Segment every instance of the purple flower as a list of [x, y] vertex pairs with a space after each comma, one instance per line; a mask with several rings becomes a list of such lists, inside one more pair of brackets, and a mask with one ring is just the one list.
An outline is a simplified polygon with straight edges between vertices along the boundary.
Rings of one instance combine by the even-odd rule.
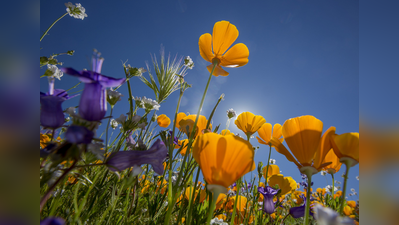
[[[304, 201], [303, 205], [296, 207], [294, 207], [290, 208], [289, 213], [294, 218], [299, 218], [304, 216], [305, 215], [306, 203], [306, 199], [304, 195], [299, 196], [304, 200]], [[312, 217], [313, 215], [313, 213], [311, 209], [309, 213]]]
[[[180, 146], [178, 143], [178, 139], [175, 135], [174, 139], [173, 144], [179, 146]], [[172, 135], [172, 131], [169, 131], [169, 139]]]
[[66, 100], [70, 98], [65, 90], [59, 89], [54, 89], [54, 78], [50, 76], [49, 81], [49, 92], [46, 93], [40, 92], [40, 99], [41, 109], [40, 118], [40, 122], [43, 127], [53, 128], [53, 129], [61, 127], [65, 123], [65, 119], [64, 114], [62, 108], [62, 103]]
[[77, 71], [71, 68], [60, 68], [65, 73], [73, 76], [77, 76], [81, 82], [86, 83], [80, 100], [79, 107], [79, 115], [84, 119], [90, 121], [99, 121], [104, 118], [107, 110], [107, 100], [106, 87], [115, 87], [120, 85], [125, 82], [125, 78], [120, 79], [116, 79], [111, 77], [105, 76], [100, 74], [102, 65], [104, 58], [99, 58], [99, 54], [95, 54], [92, 59], [93, 65], [93, 71], [89, 71], [85, 70], [81, 71]]
[[274, 195], [278, 194], [278, 190], [276, 190], [269, 186], [264, 187], [258, 187], [258, 192], [262, 194], [264, 196], [263, 207], [263, 211], [269, 214], [270, 214], [274, 213], [275, 209], [275, 204], [277, 204], [273, 201]]
[[65, 134], [65, 137], [68, 142], [76, 144], [89, 144], [93, 138], [94, 137], [94, 133], [86, 127], [74, 125], [71, 125], [67, 130]]
[[50, 217], [45, 219], [40, 222], [40, 225], [63, 225], [65, 224], [65, 220], [61, 218], [57, 217]]
[[164, 170], [163, 166], [163, 162], [167, 155], [167, 149], [163, 142], [158, 138], [156, 141], [148, 150], [144, 151], [132, 150], [134, 151], [121, 151], [113, 153], [108, 157], [106, 163], [111, 171], [121, 171], [127, 168], [140, 166], [143, 164], [151, 164], [154, 170], [158, 174], [163, 174]]

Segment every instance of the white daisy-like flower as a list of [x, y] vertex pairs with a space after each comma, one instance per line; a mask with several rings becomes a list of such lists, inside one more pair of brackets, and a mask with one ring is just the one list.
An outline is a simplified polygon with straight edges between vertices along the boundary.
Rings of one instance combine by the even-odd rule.
[[359, 176], [356, 176], [356, 178], [359, 182]]
[[326, 171], [322, 171], [319, 173], [323, 176], [324, 176], [328, 173]]
[[[333, 192], [332, 191], [332, 186], [331, 185], [327, 185], [324, 189], [329, 193]], [[335, 185], [334, 190], [334, 192], [338, 190], [338, 189]]]
[[156, 101], [149, 98], [147, 98], [144, 96], [142, 100], [144, 108], [144, 109], [149, 111], [154, 110], [159, 110], [160, 106]]
[[55, 65], [47, 64], [47, 69], [52, 72], [52, 76], [58, 79], [59, 81], [62, 76], [63, 76], [63, 72]]
[[228, 223], [224, 222], [223, 219], [213, 218], [212, 220], [211, 218], [210, 224], [212, 225], [213, 224], [228, 225]]
[[270, 159], [269, 162], [271, 164], [276, 164], [276, 160], [274, 159]]
[[194, 66], [193, 60], [189, 57], [191, 56], [187, 56], [187, 58], [186, 56], [184, 60], [184, 64], [188, 69], [192, 69]]
[[115, 119], [111, 119], [110, 124], [113, 130], [114, 128], [114, 130], [118, 127], [118, 123]]
[[227, 111], [227, 117], [230, 119], [234, 117], [236, 117], [236, 113], [232, 108], [228, 110]]
[[70, 16], [76, 18], [76, 19], [80, 19], [84, 20], [83, 19], [88, 16], [87, 15], [85, 12], [85, 8], [81, 6], [81, 4], [80, 3], [76, 3], [76, 5], [75, 5], [70, 2], [66, 3], [65, 4], [66, 8], [67, 6], [66, 10]]

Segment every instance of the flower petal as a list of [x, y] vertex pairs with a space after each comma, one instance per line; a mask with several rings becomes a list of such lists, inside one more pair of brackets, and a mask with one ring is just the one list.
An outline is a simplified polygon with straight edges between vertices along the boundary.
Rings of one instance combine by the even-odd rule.
[[212, 38], [211, 34], [208, 33], [202, 34], [199, 39], [199, 45], [200, 55], [207, 61], [212, 63], [212, 59], [214, 58], [214, 54], [212, 52]]
[[[266, 143], [269, 143], [272, 135], [272, 125], [269, 123], [264, 123], [261, 127], [257, 132], [261, 139], [263, 139], [266, 145], [269, 145]], [[259, 137], [258, 139], [259, 143], [264, 144], [259, 141]]]
[[227, 21], [220, 21], [214, 24], [213, 33], [212, 35], [213, 37], [212, 45], [213, 43], [213, 51], [216, 56], [217, 57], [223, 55], [226, 51], [234, 42], [237, 38], [239, 33], [237, 29], [234, 25]]
[[239, 43], [235, 45], [230, 49], [221, 57], [220, 61], [220, 65], [226, 67], [240, 67], [245, 65], [248, 63], [249, 51], [246, 45], [242, 43]]
[[281, 141], [273, 137], [270, 142], [272, 143], [272, 145], [276, 150], [278, 152], [281, 154], [285, 155], [288, 160], [295, 163], [296, 164], [298, 168], [300, 168], [302, 167], [293, 156], [282, 143], [283, 142], [279, 142]]
[[282, 143], [284, 139], [284, 138], [279, 139], [281, 138], [279, 137], [282, 137], [282, 126], [280, 124], [276, 123], [273, 127], [273, 132], [272, 137], [274, 137], [281, 140]]
[[334, 127], [330, 127], [323, 135], [317, 149], [316, 154], [314, 158], [314, 162], [313, 167], [314, 167], [319, 170], [321, 170], [321, 164], [328, 162], [333, 162], [331, 161], [325, 161], [327, 153], [331, 150], [332, 147], [330, 142], [330, 138], [335, 132], [336, 128]]
[[343, 133], [345, 134], [338, 135], [334, 135], [332, 139], [333, 140], [331, 143], [333, 147], [335, 153], [339, 158], [346, 157], [350, 157], [354, 159], [358, 162], [359, 162], [359, 133]]
[[320, 141], [323, 128], [323, 123], [315, 117], [308, 115], [290, 119], [285, 122], [283, 126], [282, 131], [283, 135], [288, 146], [293, 154], [303, 166], [310, 166], [317, 150]]
[[[212, 75], [215, 76], [228, 76], [229, 74], [228, 72], [223, 69], [219, 66], [216, 66], [214, 70]], [[213, 64], [212, 64], [208, 66], [207, 67], [208, 71], [211, 72], [213, 67]]]

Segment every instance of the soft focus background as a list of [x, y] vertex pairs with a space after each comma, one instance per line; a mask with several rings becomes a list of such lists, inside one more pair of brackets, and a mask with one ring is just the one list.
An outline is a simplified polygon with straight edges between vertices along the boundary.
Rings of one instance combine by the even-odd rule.
[[[1, 184], [0, 224], [6, 224], [5, 218], [16, 218], [38, 222], [38, 198], [37, 141], [37, 130], [39, 123], [39, 76], [45, 72], [38, 69], [38, 57], [76, 49], [75, 56], [64, 56], [57, 58], [67, 66], [77, 69], [90, 68], [89, 60], [93, 48], [99, 49], [105, 59], [103, 74], [116, 77], [123, 77], [122, 61], [126, 61], [135, 67], [145, 67], [145, 61], [151, 62], [150, 52], [158, 56], [161, 43], [172, 57], [190, 55], [196, 64], [185, 79], [194, 86], [186, 92], [181, 111], [195, 114], [209, 73], [204, 68], [208, 64], [200, 57], [197, 44], [199, 36], [204, 33], [211, 33], [214, 22], [227, 20], [236, 25], [240, 33], [236, 43], [245, 43], [250, 51], [249, 63], [244, 68], [228, 69], [229, 77], [213, 77], [202, 115], [208, 116], [217, 99], [223, 92], [226, 96], [214, 116], [213, 124], [224, 126], [226, 119], [225, 111], [231, 107], [238, 112], [249, 111], [262, 116], [270, 123], [282, 123], [289, 118], [307, 114], [312, 114], [324, 122], [325, 131], [330, 126], [337, 126], [337, 133], [359, 132], [359, 108], [360, 112], [362, 173], [361, 182], [362, 224], [396, 224], [398, 203], [398, 109], [398, 74], [397, 70], [398, 54], [398, 2], [390, 0], [372, 1], [262, 1], [244, 4], [240, 1], [176, 1], [122, 1], [118, 2], [80, 1], [89, 16], [82, 21], [67, 16], [55, 25], [39, 46], [38, 39], [51, 23], [65, 12], [64, 1], [23, 1], [3, 3], [5, 9], [1, 15], [3, 34], [0, 38], [1, 116], [0, 180]], [[280, 167], [283, 174], [300, 181], [299, 171], [283, 157], [273, 150], [272, 156]], [[133, 83], [133, 95], [153, 98], [153, 92], [136, 79]], [[172, 118], [178, 95], [174, 94], [162, 106], [158, 114], [166, 114]], [[125, 97], [116, 107], [116, 117], [128, 111], [126, 87], [121, 89]], [[64, 75], [61, 82], [56, 80], [56, 88], [69, 88], [77, 83], [76, 79]], [[350, 171], [350, 182], [347, 188], [355, 188], [359, 193], [359, 184], [355, 177], [359, 174], [357, 166]], [[315, 187], [323, 187], [331, 183], [321, 176], [314, 175]], [[261, 145], [255, 160], [265, 162], [268, 149]], [[47, 91], [47, 81], [43, 77], [40, 81], [40, 91]], [[78, 98], [64, 103], [64, 107], [78, 105]], [[232, 122], [229, 128], [236, 133], [240, 132]], [[251, 139], [252, 145], [258, 145], [256, 139]], [[28, 218], [25, 212], [32, 212]]]

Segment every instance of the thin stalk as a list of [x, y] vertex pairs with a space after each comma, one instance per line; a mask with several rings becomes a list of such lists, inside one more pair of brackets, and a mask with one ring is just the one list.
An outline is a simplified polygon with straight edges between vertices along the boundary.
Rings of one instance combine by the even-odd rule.
[[64, 14], [52, 23], [49, 28], [45, 31], [43, 35], [41, 36], [40, 41], [42, 41], [42, 39], [43, 39], [46, 34], [47, 36], [48, 31], [61, 19], [68, 14], [68, 12]]
[[210, 205], [208, 209], [208, 215], [206, 224], [210, 224], [210, 222], [213, 216], [213, 214], [216, 204], [217, 199], [220, 193], [220, 191], [216, 191], [215, 189], [215, 193], [212, 193], [212, 197], [211, 200], [212, 198]]
[[198, 168], [196, 176], [196, 178], [195, 182], [193, 186], [193, 191], [192, 196], [189, 201], [189, 205], [188, 216], [187, 224], [191, 224], [191, 218], [193, 206], [193, 201], [195, 194], [195, 192], [197, 184], [199, 178], [200, 168]]
[[108, 134], [109, 126], [113, 111], [113, 106], [111, 106], [110, 115], [110, 119], [109, 117], [106, 129], [106, 140], [105, 151], [105, 155], [108, 151]]
[[127, 79], [126, 80], [128, 88], [129, 96], [128, 101], [129, 99], [130, 109], [130, 117], [132, 120], [133, 116], [133, 98], [130, 84], [130, 80], [128, 78], [128, 74], [126, 70], [126, 69], [125, 65], [124, 68], [125, 74]]
[[266, 184], [268, 182], [268, 178], [267, 180], [268, 176], [268, 172], [270, 160], [271, 154], [272, 146], [273, 145], [269, 144], [270, 148], [269, 150], [269, 154], [267, 164], [265, 178], [266, 176]]
[[310, 207], [311, 199], [310, 201], [311, 193], [311, 180], [312, 176], [309, 174], [307, 174], [308, 181], [306, 198], [306, 205], [305, 212], [304, 225], [308, 225], [309, 223], [309, 215]]
[[332, 196], [334, 196], [334, 187], [335, 189], [334, 184], [335, 186], [334, 174], [331, 173], [332, 179], [332, 189], [331, 193], [332, 191]]
[[340, 205], [340, 209], [339, 213], [342, 217], [343, 215], [344, 204], [345, 200], [346, 192], [347, 185], [348, 175], [350, 167], [351, 166], [346, 165], [346, 170], [344, 178], [344, 182], [343, 193], [341, 197]]
[[237, 208], [237, 204], [239, 196], [239, 194], [241, 183], [241, 178], [239, 178], [236, 182], [236, 188], [237, 190], [235, 202], [233, 208], [233, 213], [231, 218], [230, 225], [234, 225], [235, 216]]

